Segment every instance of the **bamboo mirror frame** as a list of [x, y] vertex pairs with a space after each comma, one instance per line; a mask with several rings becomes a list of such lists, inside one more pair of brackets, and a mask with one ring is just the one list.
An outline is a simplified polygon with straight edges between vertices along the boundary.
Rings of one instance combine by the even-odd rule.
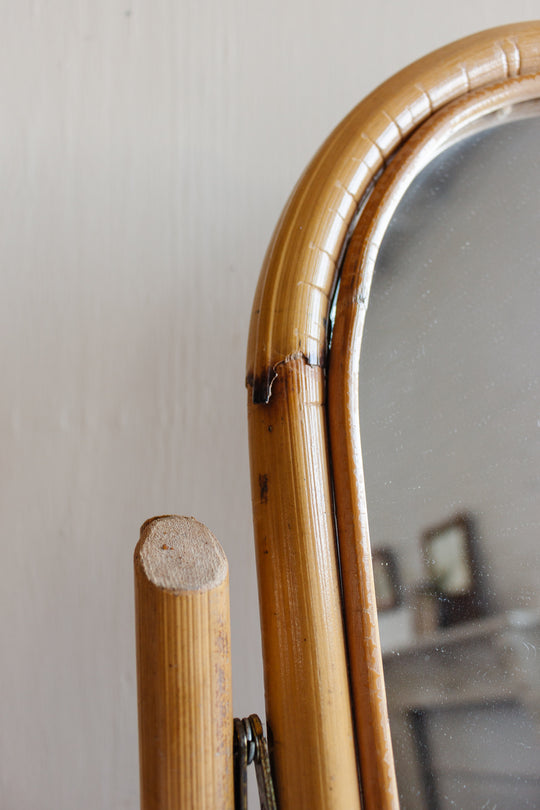
[[[389, 79], [355, 108], [327, 139], [298, 183], [278, 223], [263, 266], [253, 308], [248, 349], [247, 376], [252, 492], [259, 587], [267, 717], [279, 806], [283, 810], [305, 807], [315, 810], [387, 810], [398, 807], [385, 696], [367, 522], [358, 421], [358, 367], [363, 320], [377, 246], [404, 189], [423, 166], [463, 128], [509, 105], [540, 97], [540, 23], [524, 23], [479, 33], [430, 54]], [[328, 329], [331, 301], [339, 279], [340, 286], [330, 360], [328, 349]], [[357, 771], [357, 756], [360, 765], [361, 789]]]

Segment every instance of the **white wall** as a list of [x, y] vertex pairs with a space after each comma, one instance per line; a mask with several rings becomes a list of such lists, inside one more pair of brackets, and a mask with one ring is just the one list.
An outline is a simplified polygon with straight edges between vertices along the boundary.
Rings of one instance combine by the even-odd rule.
[[131, 556], [141, 522], [150, 515], [169, 512], [193, 514], [210, 526], [224, 545], [231, 564], [235, 710], [240, 715], [263, 709], [245, 428], [244, 353], [251, 300], [264, 251], [281, 208], [302, 167], [335, 123], [375, 84], [422, 53], [478, 29], [536, 15], [534, 0], [441, 3], [428, 0], [364, 4], [339, 0], [332, 5], [316, 0], [177, 2], [170, 0], [20, 0], [16, 3], [1, 2], [0, 96], [3, 114], [0, 140], [3, 193], [0, 198], [2, 397], [2, 532], [0, 665], [0, 806], [9, 810], [136, 809], [138, 792], [132, 574]]

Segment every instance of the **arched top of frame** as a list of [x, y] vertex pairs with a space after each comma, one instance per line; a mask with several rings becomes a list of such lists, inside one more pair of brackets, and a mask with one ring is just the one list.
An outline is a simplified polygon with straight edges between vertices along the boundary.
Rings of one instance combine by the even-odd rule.
[[389, 158], [416, 128], [442, 107], [474, 90], [518, 76], [527, 76], [540, 72], [540, 21], [500, 27], [455, 42], [422, 58], [387, 80], [360, 103], [335, 129], [314, 157], [296, 186], [281, 216], [267, 251], [254, 301], [248, 346], [247, 379], [255, 403], [269, 402], [276, 367], [290, 358], [303, 358], [309, 365], [325, 364], [327, 324], [330, 301], [336, 281], [338, 262], [358, 206], [370, 184]]

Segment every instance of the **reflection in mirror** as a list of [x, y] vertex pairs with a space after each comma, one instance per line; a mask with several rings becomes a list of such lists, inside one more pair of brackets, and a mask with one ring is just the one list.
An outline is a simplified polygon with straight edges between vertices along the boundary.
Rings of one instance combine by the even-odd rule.
[[388, 701], [402, 810], [540, 808], [540, 603], [538, 583], [540, 572], [540, 213], [540, 118], [527, 118], [472, 135], [447, 149], [414, 180], [395, 213], [377, 257], [365, 326], [360, 369], [360, 412], [371, 547], [393, 553], [400, 574], [394, 607], [379, 614]]

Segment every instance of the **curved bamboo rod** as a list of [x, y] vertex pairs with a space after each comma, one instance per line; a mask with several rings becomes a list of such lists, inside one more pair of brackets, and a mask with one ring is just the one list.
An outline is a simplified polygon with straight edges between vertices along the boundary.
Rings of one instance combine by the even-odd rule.
[[[279, 805], [282, 810], [337, 810], [358, 808], [360, 803], [337, 558], [325, 404], [326, 330], [330, 301], [337, 279], [337, 264], [361, 199], [385, 163], [411, 133], [441, 107], [471, 91], [515, 76], [536, 73], [540, 60], [540, 26], [539, 22], [507, 26], [469, 37], [425, 57], [384, 83], [349, 114], [323, 145], [297, 185], [281, 217], [269, 247], [255, 295], [248, 348], [247, 378], [252, 490], [261, 615], [267, 715]], [[366, 796], [365, 810], [389, 810], [399, 806], [389, 751], [386, 759], [377, 759], [375, 800]]]
[[255, 402], [267, 402], [276, 364], [295, 353], [302, 354], [310, 365], [324, 365], [326, 346], [326, 323], [329, 300], [334, 288], [336, 268], [348, 228], [363, 194], [389, 157], [418, 126], [437, 110], [468, 92], [514, 77], [537, 73], [540, 56], [540, 20], [499, 27], [459, 40], [424, 57], [390, 78], [369, 95], [339, 124], [319, 150], [298, 182], [276, 227], [264, 261], [254, 301], [248, 346], [247, 375]]
[[381, 793], [391, 778], [391, 747], [378, 628], [360, 439], [359, 376], [361, 341], [373, 273], [378, 251], [391, 218], [411, 182], [430, 161], [474, 122], [490, 117], [503, 107], [538, 98], [540, 94], [540, 76], [515, 79], [489, 89], [477, 91], [446, 107], [430, 118], [405, 144], [379, 180], [356, 226], [343, 264], [329, 361], [328, 402], [331, 447], [333, 463], [336, 509], [353, 699], [359, 744], [363, 788], [370, 807], [382, 806]]

